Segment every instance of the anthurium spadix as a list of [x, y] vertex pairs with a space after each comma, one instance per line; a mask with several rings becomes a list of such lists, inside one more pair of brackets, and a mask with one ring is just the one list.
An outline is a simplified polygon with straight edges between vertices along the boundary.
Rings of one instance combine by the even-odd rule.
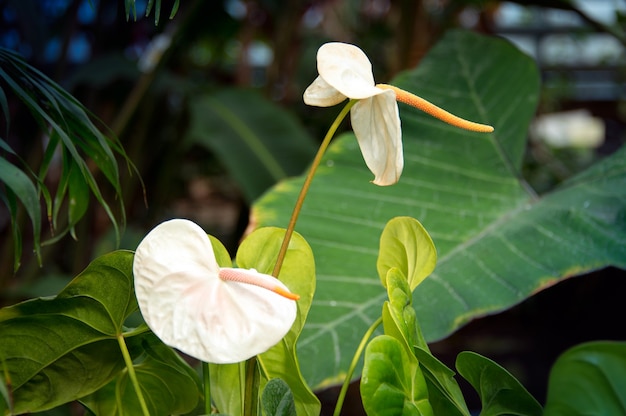
[[494, 127], [465, 120], [450, 113], [413, 94], [393, 86], [384, 84], [375, 84], [370, 61], [361, 49], [353, 45], [336, 42], [321, 45], [317, 54], [317, 64], [319, 75], [303, 94], [304, 103], [314, 106], [326, 107], [338, 104], [347, 98], [359, 101], [350, 109], [352, 127], [367, 166], [375, 176], [373, 183], [382, 186], [394, 184], [398, 181], [403, 169], [403, 157], [400, 118], [396, 100], [413, 106], [456, 127], [479, 132], [492, 132]]
[[298, 297], [275, 277], [260, 273], [253, 269], [219, 268], [209, 237], [199, 226], [189, 220], [175, 219], [159, 224], [140, 243], [135, 254], [133, 268], [136, 295], [141, 312], [148, 326], [164, 343], [202, 361], [220, 364], [240, 362], [264, 352], [277, 343], [286, 335], [296, 318], [296, 301]]

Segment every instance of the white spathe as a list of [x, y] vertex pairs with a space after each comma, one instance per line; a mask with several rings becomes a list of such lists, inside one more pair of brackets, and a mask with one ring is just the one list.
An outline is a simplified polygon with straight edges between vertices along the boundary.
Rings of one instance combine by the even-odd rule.
[[[159, 224], [140, 243], [135, 254], [133, 267], [135, 291], [141, 312], [148, 326], [164, 343], [202, 361], [214, 363], [233, 363], [240, 362], [266, 351], [282, 339], [295, 321], [297, 310], [296, 302], [262, 287], [240, 282], [222, 280], [219, 276], [220, 269], [216, 261], [210, 240], [201, 227], [188, 220], [176, 219]], [[287, 287], [272, 276], [259, 273], [254, 270], [235, 269], [240, 273], [251, 274], [260, 279], [268, 279], [288, 292]]]
[[390, 90], [376, 87], [370, 61], [361, 49], [353, 45], [334, 42], [322, 45], [317, 52], [317, 64], [319, 75], [304, 93], [303, 98], [307, 105], [326, 107], [336, 105], [347, 98], [359, 100], [351, 109], [351, 124], [367, 166], [375, 176], [373, 183], [382, 186], [391, 185], [398, 181], [403, 169], [403, 155], [400, 118], [395, 93]]

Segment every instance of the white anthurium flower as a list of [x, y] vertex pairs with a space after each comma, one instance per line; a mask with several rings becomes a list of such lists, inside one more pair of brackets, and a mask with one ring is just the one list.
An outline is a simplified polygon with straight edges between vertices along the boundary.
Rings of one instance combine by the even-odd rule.
[[221, 268], [217, 264], [210, 240], [201, 227], [188, 220], [174, 219], [158, 225], [140, 243], [135, 254], [133, 268], [136, 295], [141, 312], [148, 326], [164, 343], [202, 361], [221, 364], [240, 362], [266, 351], [281, 340], [289, 330], [296, 318], [297, 308], [295, 300], [299, 298], [275, 277], [260, 273], [253, 269]]
[[393, 86], [384, 84], [375, 84], [370, 61], [361, 49], [353, 45], [336, 42], [321, 45], [317, 54], [317, 63], [319, 75], [303, 94], [305, 104], [322, 107], [334, 106], [347, 98], [359, 100], [350, 110], [352, 127], [367, 166], [375, 176], [373, 183], [381, 186], [392, 185], [398, 181], [403, 169], [403, 152], [401, 136], [401, 124], [396, 100], [412, 106], [457, 127], [477, 132], [493, 132], [493, 127], [473, 122], [457, 117], [419, 97]]
[[362, 50], [355, 46], [343, 43], [334, 42], [322, 45], [317, 52], [318, 77], [306, 90], [303, 97], [306, 104], [314, 106], [326, 107], [336, 105], [347, 98], [360, 100], [351, 108], [351, 123], [366, 164], [375, 176], [373, 183], [383, 186], [397, 183], [403, 168], [403, 157], [400, 119], [395, 93], [391, 90], [379, 88], [375, 86], [371, 63]]

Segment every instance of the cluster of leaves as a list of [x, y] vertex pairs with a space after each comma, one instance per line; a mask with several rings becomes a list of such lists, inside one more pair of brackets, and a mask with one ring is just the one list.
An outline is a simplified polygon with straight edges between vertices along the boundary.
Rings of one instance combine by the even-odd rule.
[[[114, 212], [105, 198], [89, 164], [94, 163], [112, 187], [120, 205], [121, 226], [125, 223], [119, 171], [116, 155], [126, 158], [125, 152], [118, 141], [104, 135], [91, 120], [89, 111], [71, 95], [48, 77], [28, 64], [16, 53], [0, 47], [0, 79], [29, 109], [38, 125], [45, 134], [40, 143], [44, 150], [40, 166], [36, 173], [10, 145], [8, 141], [0, 137], [0, 179], [5, 185], [0, 191], [0, 198], [6, 205], [12, 217], [14, 250], [14, 269], [19, 268], [22, 251], [21, 232], [17, 219], [20, 202], [29, 217], [33, 230], [34, 250], [40, 258], [42, 222], [41, 198], [45, 203], [45, 212], [55, 235], [47, 243], [56, 242], [68, 232], [76, 239], [74, 227], [85, 214], [92, 194], [111, 220], [119, 241], [120, 225]], [[5, 137], [9, 136], [11, 118], [6, 92], [0, 87], [0, 108], [4, 114], [6, 125]], [[52, 166], [55, 162], [60, 164], [58, 185], [55, 192], [50, 192], [46, 180]], [[60, 218], [64, 208], [66, 215]]]
[[[56, 297], [31, 300], [0, 310], [0, 355], [4, 372], [0, 413], [19, 414], [49, 409], [77, 399], [95, 415], [126, 414], [198, 414], [204, 389], [197, 373], [174, 351], [165, 345], [142, 324], [132, 327], [127, 326], [138, 309], [133, 289], [132, 268], [133, 253], [126, 251], [116, 251], [96, 259]], [[378, 335], [367, 344], [360, 388], [364, 407], [369, 414], [410, 415], [470, 415], [453, 372], [432, 355], [422, 334], [412, 303], [412, 292], [435, 268], [436, 252], [430, 236], [417, 220], [409, 217], [397, 217], [388, 222], [381, 237], [378, 270], [388, 297], [382, 308], [383, 335]], [[597, 342], [579, 346], [565, 353], [553, 367], [545, 410], [510, 373], [491, 360], [471, 352], [460, 353], [456, 363], [457, 370], [477, 391], [483, 404], [482, 415], [512, 414], [533, 416], [540, 415], [591, 414], [610, 410], [616, 414], [625, 409], [626, 343]], [[259, 405], [266, 415], [319, 415], [319, 403], [300, 374], [295, 345], [306, 319], [315, 289], [315, 268], [311, 249], [302, 236], [295, 234], [280, 276], [283, 281], [303, 295], [298, 304], [298, 319], [286, 337], [270, 350], [245, 363], [211, 366], [210, 389], [215, 406], [225, 415], [259, 414]], [[270, 272], [285, 231], [277, 228], [261, 228], [250, 235], [241, 245], [236, 258], [238, 266]], [[212, 237], [218, 262], [225, 267], [232, 266], [226, 249]]]
[[[34, 299], [0, 310], [0, 357], [4, 371], [1, 386], [0, 414], [19, 414], [46, 410], [77, 399], [95, 415], [128, 414], [142, 414], [144, 406], [151, 415], [189, 413], [198, 407], [203, 394], [202, 384], [196, 372], [177, 353], [154, 336], [140, 319], [134, 292], [132, 272], [133, 252], [119, 250], [105, 255], [95, 260], [62, 291], [56, 297]], [[249, 369], [245, 363], [226, 365], [211, 365], [211, 389], [216, 407], [227, 414], [249, 414], [245, 385], [250, 370], [258, 379], [257, 389], [267, 390], [265, 386], [271, 379], [281, 379], [289, 385], [295, 409], [301, 414], [319, 414], [319, 402], [299, 373], [295, 345], [307, 315], [315, 287], [315, 270], [311, 248], [300, 235], [295, 233], [279, 277], [301, 295], [296, 323], [280, 343], [256, 358], [257, 365]], [[271, 227], [259, 229], [246, 238], [238, 250], [236, 261], [239, 266], [271, 272], [285, 231]], [[231, 266], [231, 260], [223, 245], [211, 236], [218, 260], [222, 266]], [[269, 406], [284, 389], [276, 381], [267, 393], [263, 406]], [[135, 389], [140, 387], [141, 395]]]

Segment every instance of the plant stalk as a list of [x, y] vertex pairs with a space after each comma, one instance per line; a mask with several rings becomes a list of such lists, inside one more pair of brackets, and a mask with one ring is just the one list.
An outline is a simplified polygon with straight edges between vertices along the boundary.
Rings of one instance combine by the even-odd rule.
[[374, 332], [382, 322], [382, 317], [379, 317], [370, 327], [365, 333], [355, 353], [345, 378], [340, 393], [338, 397], [333, 416], [339, 416], [350, 384], [351, 379], [360, 358], [370, 338]]
[[210, 415], [212, 411], [211, 398], [210, 376], [209, 363], [205, 362], [202, 362], [202, 366], [203, 380], [204, 387], [205, 409], [205, 414]]
[[131, 382], [136, 392], [143, 416], [150, 416], [145, 400], [141, 391], [131, 358], [127, 347], [125, 343], [124, 337], [121, 333], [117, 335], [118, 343], [124, 359]]
[[272, 275], [277, 278], [286, 254], [291, 237], [295, 228], [296, 223], [315, 173], [329, 144], [338, 128], [343, 120], [349, 112], [352, 107], [358, 100], [350, 100], [344, 107], [331, 125], [318, 150], [303, 184], [298, 197], [293, 211], [281, 246], [278, 255]]

